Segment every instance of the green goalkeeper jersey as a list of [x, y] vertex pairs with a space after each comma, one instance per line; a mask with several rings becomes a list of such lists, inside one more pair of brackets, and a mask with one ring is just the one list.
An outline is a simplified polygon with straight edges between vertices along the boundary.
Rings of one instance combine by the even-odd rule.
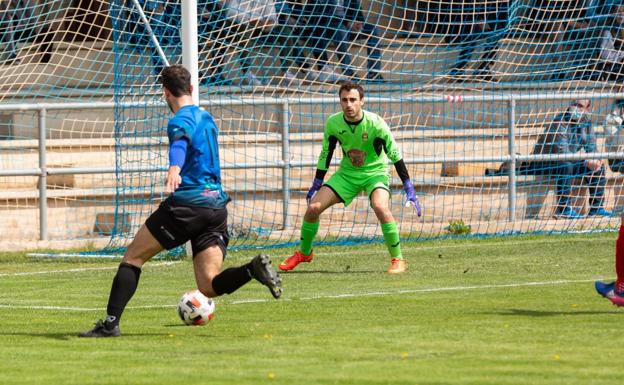
[[327, 171], [337, 142], [341, 145], [343, 155], [340, 165], [340, 169], [347, 172], [371, 174], [388, 173], [388, 157], [394, 164], [403, 158], [388, 126], [382, 118], [374, 113], [363, 110], [363, 119], [358, 123], [350, 123], [345, 120], [343, 111], [331, 115], [326, 122], [322, 150], [317, 165], [319, 170]]

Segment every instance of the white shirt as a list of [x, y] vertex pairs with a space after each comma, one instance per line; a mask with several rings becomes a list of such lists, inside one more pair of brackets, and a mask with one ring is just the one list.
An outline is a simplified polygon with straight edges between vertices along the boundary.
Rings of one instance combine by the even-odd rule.
[[227, 0], [227, 16], [238, 23], [245, 24], [250, 22], [253, 20], [272, 20], [274, 23], [277, 19], [277, 14], [274, 0]]

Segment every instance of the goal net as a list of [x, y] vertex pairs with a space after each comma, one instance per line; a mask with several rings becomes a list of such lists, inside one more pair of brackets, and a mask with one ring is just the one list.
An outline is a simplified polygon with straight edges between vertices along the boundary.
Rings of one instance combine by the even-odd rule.
[[[233, 247], [277, 245], [297, 242], [307, 194], [313, 178], [327, 116], [340, 110], [337, 92], [341, 81], [358, 81], [365, 89], [365, 109], [383, 116], [397, 140], [423, 207], [422, 218], [404, 206], [400, 180], [391, 167], [391, 208], [404, 238], [435, 237], [448, 234], [506, 234], [530, 232], [605, 230], [616, 226], [620, 218], [606, 215], [620, 206], [621, 175], [606, 165], [607, 158], [620, 158], [618, 110], [624, 53], [624, 8], [614, 1], [592, 2], [525, 0], [433, 1], [429, 0], [311, 1], [234, 0], [214, 1], [200, 0], [197, 5], [198, 42], [184, 42], [198, 47], [199, 102], [214, 116], [218, 125], [224, 187], [234, 199], [228, 208]], [[165, 197], [163, 185], [167, 159], [166, 124], [171, 115], [163, 103], [157, 76], [165, 62], [182, 64], [181, 3], [169, 1], [12, 1], [0, 20], [1, 48], [2, 103], [83, 102], [104, 103], [98, 106], [67, 110], [47, 109], [45, 115], [47, 184], [48, 236], [52, 238], [110, 237], [110, 247], [124, 247], [150, 213]], [[38, 168], [39, 109], [13, 109], [0, 112], [0, 159], [6, 171], [0, 178], [7, 187], [0, 208], [8, 213], [7, 233], [19, 227], [20, 236], [37, 237], [40, 208], [37, 175], [12, 175]], [[380, 237], [379, 224], [364, 194], [347, 207], [336, 205], [321, 216], [320, 242], [359, 242]], [[542, 146], [566, 139], [566, 147]], [[571, 135], [558, 135], [565, 125]], [[343, 156], [337, 149], [334, 163]]]

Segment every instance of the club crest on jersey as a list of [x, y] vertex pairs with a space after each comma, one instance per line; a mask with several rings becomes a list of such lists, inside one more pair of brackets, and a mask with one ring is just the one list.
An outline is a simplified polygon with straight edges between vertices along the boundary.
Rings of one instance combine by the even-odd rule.
[[368, 139], [368, 134], [365, 132], [363, 132], [362, 135], [362, 141], [367, 141]]

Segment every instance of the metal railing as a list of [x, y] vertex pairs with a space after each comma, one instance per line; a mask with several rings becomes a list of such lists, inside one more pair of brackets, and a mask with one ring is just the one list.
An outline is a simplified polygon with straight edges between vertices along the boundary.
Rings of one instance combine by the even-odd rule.
[[[515, 154], [515, 137], [516, 103], [520, 101], [536, 101], [619, 98], [624, 100], [624, 93], [570, 93], [572, 94], [493, 95], [486, 98], [482, 95], [467, 95], [460, 98], [448, 95], [426, 98], [402, 98], [366, 97], [368, 103], [446, 103], [458, 101], [467, 102], [506, 102], [508, 106], [508, 154], [499, 156], [486, 156], [432, 157], [421, 157], [404, 160], [406, 164], [423, 164], [444, 162], [468, 163], [509, 162], [508, 203], [508, 214], [510, 222], [515, 220], [517, 188], [516, 183], [516, 163], [522, 161], [577, 160], [615, 158], [624, 159], [624, 152], [610, 153], [604, 152], [573, 154], [561, 154], [519, 155]], [[115, 167], [84, 167], [48, 168], [46, 160], [46, 127], [47, 111], [58, 110], [83, 110], [114, 109], [117, 105], [113, 102], [78, 102], [74, 103], [40, 103], [8, 104], [0, 105], [0, 112], [19, 112], [32, 111], [38, 113], [38, 168], [24, 169], [0, 170], [0, 177], [11, 176], [38, 176], [39, 198], [39, 240], [48, 240], [47, 176], [53, 175], [154, 172], [165, 171], [165, 167], [130, 167], [119, 170]], [[316, 161], [290, 161], [290, 109], [291, 105], [336, 104], [336, 97], [327, 98], [260, 98], [233, 100], [213, 100], [203, 101], [199, 104], [206, 107], [215, 106], [275, 105], [281, 109], [282, 124], [281, 141], [281, 160], [259, 164], [250, 164], [240, 163], [223, 165], [222, 169], [282, 168], [283, 224], [285, 228], [289, 227], [290, 179], [290, 169], [295, 168], [312, 167], [316, 166]], [[116, 107], [145, 107], [142, 103], [125, 103]]]

